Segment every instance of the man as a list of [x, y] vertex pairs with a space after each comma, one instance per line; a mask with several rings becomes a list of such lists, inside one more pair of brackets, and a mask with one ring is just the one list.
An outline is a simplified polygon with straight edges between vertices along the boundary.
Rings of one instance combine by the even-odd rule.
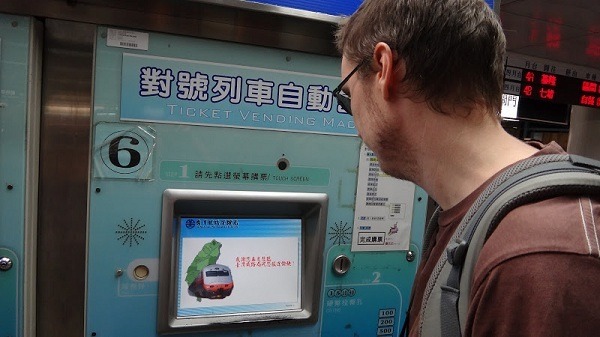
[[[377, 156], [383, 171], [395, 177], [411, 181], [423, 188], [443, 208], [431, 249], [425, 253], [416, 275], [409, 321], [410, 336], [421, 336], [426, 324], [421, 318], [427, 282], [438, 259], [444, 252], [452, 234], [472, 203], [498, 173], [522, 159], [541, 154], [564, 153], [558, 145], [527, 144], [505, 133], [500, 123], [505, 37], [493, 11], [481, 0], [366, 0], [354, 14], [340, 25], [337, 35], [337, 46], [343, 56], [341, 92], [334, 92], [341, 106], [353, 115], [360, 137]], [[506, 216], [483, 247], [474, 272], [464, 336], [600, 336], [600, 207], [599, 200], [582, 196], [553, 198], [519, 207]]]

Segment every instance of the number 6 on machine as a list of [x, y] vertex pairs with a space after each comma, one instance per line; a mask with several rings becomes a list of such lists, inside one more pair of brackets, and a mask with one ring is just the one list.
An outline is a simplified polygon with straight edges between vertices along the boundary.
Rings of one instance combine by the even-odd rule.
[[144, 180], [148, 180], [152, 179], [152, 156], [155, 145], [155, 137], [154, 130], [148, 127], [126, 125], [115, 123], [98, 123], [95, 128], [94, 161], [94, 178], [110, 178]]

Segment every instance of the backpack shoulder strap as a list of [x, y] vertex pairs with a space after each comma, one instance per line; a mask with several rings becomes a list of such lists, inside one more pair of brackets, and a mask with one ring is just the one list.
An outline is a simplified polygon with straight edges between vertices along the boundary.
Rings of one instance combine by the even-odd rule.
[[437, 231], [440, 212], [441, 212], [441, 207], [437, 206], [425, 227], [423, 238], [422, 249], [422, 255], [423, 253], [422, 260], [427, 260], [428, 259], [431, 247], [430, 246], [434, 235]]
[[465, 216], [457, 230], [461, 234], [447, 247], [447, 259], [451, 269], [445, 283], [441, 284], [440, 318], [442, 337], [460, 337], [464, 331], [473, 271], [477, 259], [484, 243], [504, 216], [513, 209], [524, 204], [564, 195], [600, 195], [600, 162], [583, 157], [571, 155], [548, 155], [535, 157], [522, 161], [510, 168], [493, 181], [477, 200]]

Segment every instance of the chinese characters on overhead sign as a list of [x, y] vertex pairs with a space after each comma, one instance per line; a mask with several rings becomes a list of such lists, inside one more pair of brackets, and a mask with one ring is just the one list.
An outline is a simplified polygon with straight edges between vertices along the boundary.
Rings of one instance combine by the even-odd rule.
[[[600, 107], [600, 83], [595, 81], [575, 78], [532, 70], [518, 69], [523, 74], [520, 79], [520, 96], [527, 97], [552, 102], [593, 107]], [[506, 72], [517, 69], [512, 67], [507, 67]]]
[[337, 77], [225, 64], [128, 54], [123, 54], [121, 102], [121, 119], [186, 124], [210, 125], [350, 135], [356, 134], [352, 117], [339, 107], [332, 94], [333, 89], [339, 80]]
[[545, 101], [557, 103], [593, 107], [600, 107], [600, 84], [597, 70], [567, 65], [556, 65], [544, 60], [531, 60], [518, 56], [509, 56], [504, 75], [504, 93]]

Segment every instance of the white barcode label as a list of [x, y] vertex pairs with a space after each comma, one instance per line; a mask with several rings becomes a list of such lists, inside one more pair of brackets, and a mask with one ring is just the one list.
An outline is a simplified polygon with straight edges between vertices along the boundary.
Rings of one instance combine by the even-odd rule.
[[125, 42], [119, 42], [119, 45], [123, 47], [138, 48], [138, 44], [137, 43]]
[[109, 28], [107, 31], [107, 46], [112, 47], [118, 47], [132, 49], [144, 50], [148, 50], [148, 46], [149, 34], [147, 33], [133, 31], [113, 29]]

